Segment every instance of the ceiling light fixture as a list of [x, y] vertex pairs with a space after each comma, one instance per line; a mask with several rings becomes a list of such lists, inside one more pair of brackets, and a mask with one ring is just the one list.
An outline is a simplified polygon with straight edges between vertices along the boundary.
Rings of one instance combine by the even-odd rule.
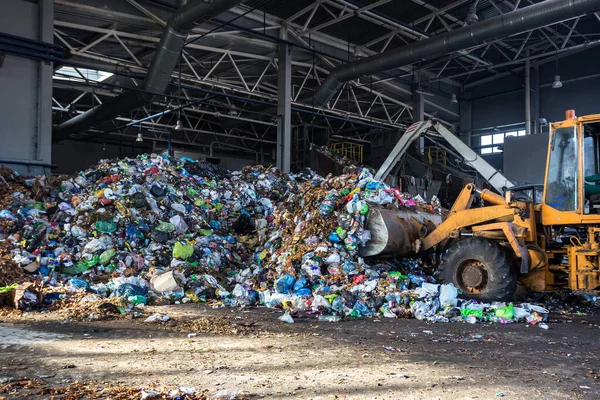
[[554, 77], [554, 81], [551, 88], [556, 89], [562, 88], [563, 85], [560, 79], [560, 75], [555, 75]]
[[554, 80], [552, 86], [553, 89], [558, 89], [562, 87], [563, 86], [561, 80], [560, 81], [560, 76], [558, 70], [558, 59], [556, 59], [555, 64], [555, 73]]
[[452, 93], [451, 95], [450, 102], [452, 104], [457, 104], [458, 102], [456, 94]]
[[144, 142], [144, 141], [143, 137], [141, 133], [138, 133], [137, 135], [136, 142]]
[[174, 130], [177, 131], [182, 131], [183, 129], [180, 119], [179, 121], [178, 119], [175, 127]]
[[181, 87], [182, 83], [181, 66], [182, 53], [180, 53], [179, 64], [179, 69], [178, 90], [177, 101], [178, 105], [177, 114], [178, 117], [174, 131], [183, 131], [183, 127], [181, 123]]
[[[563, 85], [560, 79], [560, 77], [558, 69], [558, 54], [557, 52], [556, 57], [557, 57], [555, 61], [555, 73], [554, 80], [552, 84], [552, 89], [557, 89], [562, 88]], [[558, 40], [558, 31], [556, 31], [556, 40]]]
[[239, 111], [238, 111], [236, 106], [234, 105], [232, 105], [230, 110], [228, 112], [229, 115], [234, 117], [239, 115]]

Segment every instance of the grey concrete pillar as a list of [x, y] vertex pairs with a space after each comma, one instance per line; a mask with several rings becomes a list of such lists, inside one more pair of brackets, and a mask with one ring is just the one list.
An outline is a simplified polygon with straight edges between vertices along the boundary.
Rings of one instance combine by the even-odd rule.
[[[291, 63], [292, 59], [291, 54], [291, 47], [284, 43], [279, 43], [278, 49], [278, 120], [276, 166], [286, 172], [290, 172], [291, 168], [291, 143], [292, 139], [291, 124], [291, 107], [292, 89], [291, 80], [292, 74]], [[285, 27], [282, 27], [280, 35], [282, 39], [287, 39], [287, 33]]]
[[540, 127], [539, 123], [540, 115], [540, 76], [539, 67], [536, 63], [533, 68], [533, 99], [532, 103], [533, 109], [533, 118], [534, 134], [540, 133]]
[[[26, 175], [36, 175], [48, 173], [51, 161], [52, 109], [52, 82], [53, 66], [51, 62], [26, 58], [8, 53], [0, 69], [0, 107], [2, 111], [0, 121], [0, 164]], [[32, 40], [53, 44], [54, 0], [40, 0], [36, 2], [21, 0], [2, 0], [2, 13], [0, 13], [0, 25], [2, 32]]]
[[[41, 61], [38, 67], [38, 99], [37, 103], [38, 119], [36, 159], [49, 164], [51, 162], [52, 142], [52, 103], [53, 83], [52, 79], [53, 71], [53, 62]], [[54, 43], [54, 0], [41, 0], [39, 3], [39, 40], [48, 43]], [[49, 172], [46, 168], [45, 172]]]
[[[531, 134], [531, 72], [530, 61], [528, 58], [525, 62], [524, 69], [525, 83], [524, 81], [525, 91], [525, 130], [527, 135]], [[529, 49], [526, 53], [529, 58]]]
[[[412, 95], [413, 117], [413, 122], [423, 121], [425, 119], [424, 110], [424, 97], [421, 92], [418, 84], [414, 84], [412, 88]], [[418, 142], [418, 146], [421, 154], [422, 154], [425, 146], [425, 140], [423, 136], [421, 136]]]
[[425, 117], [424, 114], [424, 96], [421, 94], [418, 86], [414, 86], [412, 92], [413, 119], [413, 122], [423, 121]]
[[472, 102], [469, 100], [463, 100], [462, 98], [467, 97], [463, 94], [461, 97], [460, 104], [460, 134], [461, 140], [471, 147], [472, 145], [471, 141], [472, 133]]

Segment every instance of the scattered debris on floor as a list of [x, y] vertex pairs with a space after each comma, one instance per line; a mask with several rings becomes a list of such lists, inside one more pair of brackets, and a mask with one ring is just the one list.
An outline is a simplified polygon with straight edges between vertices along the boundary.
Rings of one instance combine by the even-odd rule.
[[[0, 399], [36, 399], [59, 398], [63, 400], [96, 399], [130, 400], [149, 399], [155, 399], [204, 400], [212, 398], [192, 387], [180, 387], [165, 391], [149, 389], [143, 389], [98, 382], [75, 382], [62, 385], [51, 385], [40, 379], [33, 379], [23, 378], [18, 380], [0, 383]], [[244, 397], [235, 397], [232, 399], [241, 399]]]

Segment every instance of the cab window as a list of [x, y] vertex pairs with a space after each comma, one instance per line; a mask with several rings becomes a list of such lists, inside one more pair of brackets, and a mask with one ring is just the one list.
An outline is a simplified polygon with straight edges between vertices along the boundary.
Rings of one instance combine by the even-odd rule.
[[587, 122], [583, 124], [583, 144], [584, 188], [585, 197], [584, 200], [584, 214], [600, 214], [600, 179], [598, 154], [600, 134], [600, 122]]
[[578, 206], [577, 202], [578, 184], [578, 157], [577, 146], [578, 142], [577, 137], [578, 133], [576, 128], [573, 127], [569, 128], [559, 128], [554, 130], [552, 134], [546, 193], [545, 203], [549, 206], [559, 211], [576, 211]]

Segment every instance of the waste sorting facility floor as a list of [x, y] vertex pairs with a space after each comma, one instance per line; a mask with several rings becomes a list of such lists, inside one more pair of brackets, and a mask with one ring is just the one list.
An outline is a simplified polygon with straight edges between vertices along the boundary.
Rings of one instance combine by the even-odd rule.
[[145, 311], [163, 313], [171, 317], [169, 322], [144, 323], [144, 318], [89, 322], [63, 321], [54, 314], [33, 313], [0, 324], [0, 398], [35, 398], [35, 390], [17, 389], [10, 393], [1, 392], [3, 385], [24, 377], [41, 380], [46, 385], [61, 387], [77, 381], [97, 385], [99, 391], [111, 385], [122, 385], [133, 388], [133, 392], [151, 388], [169, 390], [181, 387], [193, 387], [197, 394], [211, 398], [351, 399], [488, 399], [503, 397], [509, 399], [600, 399], [600, 314], [597, 310], [587, 315], [552, 315], [548, 330], [526, 324], [438, 324], [409, 319], [366, 318], [332, 323], [318, 321], [313, 315], [295, 318], [295, 324], [285, 324], [277, 320], [282, 312], [264, 308], [245, 310], [227, 308], [214, 309], [201, 303], [180, 305], [147, 307]]

